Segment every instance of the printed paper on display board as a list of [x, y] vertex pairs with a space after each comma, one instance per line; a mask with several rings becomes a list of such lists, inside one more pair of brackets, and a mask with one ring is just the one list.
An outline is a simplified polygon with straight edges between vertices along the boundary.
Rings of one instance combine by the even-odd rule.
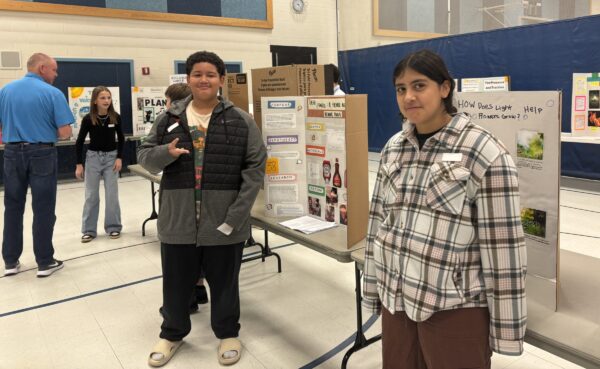
[[324, 97], [307, 97], [307, 104], [306, 131], [308, 178], [307, 183], [309, 187], [309, 214], [319, 217], [324, 220], [347, 226], [348, 208], [346, 184], [346, 146], [345, 133], [346, 101], [344, 97], [322, 96]]
[[572, 106], [571, 117], [571, 136], [600, 136], [600, 73], [573, 73], [573, 80]]
[[[560, 160], [560, 135], [561, 93], [555, 91], [529, 92], [468, 93], [457, 93], [457, 111], [469, 113], [475, 123], [491, 131], [508, 149], [518, 169], [521, 213], [528, 256], [528, 278], [540, 278], [551, 282], [554, 293], [546, 293], [545, 296], [554, 296], [553, 301], [539, 301], [555, 309], [558, 277], [559, 206]], [[544, 299], [540, 294], [536, 291], [534, 296]]]
[[[81, 125], [81, 121], [86, 114], [90, 113], [90, 107], [92, 91], [96, 87], [68, 87], [69, 105], [75, 119], [75, 121], [72, 127], [72, 137], [77, 138]], [[115, 111], [120, 114], [120, 110], [119, 87], [107, 87], [111, 93], [112, 100]]]
[[152, 126], [158, 115], [166, 110], [166, 99], [165, 95], [166, 87], [132, 87], [132, 112], [133, 132], [134, 136], [145, 136], [149, 133]]
[[[367, 120], [367, 95], [347, 96], [280, 97], [262, 98], [263, 137], [267, 146], [268, 154], [265, 182], [265, 207], [267, 216], [288, 215], [293, 209], [296, 199], [308, 216], [339, 225], [345, 237], [346, 246], [350, 247], [361, 241], [366, 235], [368, 219], [368, 143]], [[293, 170], [285, 169], [286, 165], [294, 162], [303, 164]], [[352, 187], [348, 187], [348, 178], [353, 178]], [[294, 180], [293, 173], [303, 173]], [[300, 149], [295, 145], [296, 141], [301, 144]], [[294, 161], [296, 155], [302, 159]]]
[[306, 196], [306, 187], [302, 184], [306, 182], [306, 163], [304, 125], [304, 99], [300, 97], [265, 97], [261, 99], [263, 119], [263, 139], [267, 148], [268, 158], [265, 179], [265, 207], [267, 216], [301, 216], [307, 213]]

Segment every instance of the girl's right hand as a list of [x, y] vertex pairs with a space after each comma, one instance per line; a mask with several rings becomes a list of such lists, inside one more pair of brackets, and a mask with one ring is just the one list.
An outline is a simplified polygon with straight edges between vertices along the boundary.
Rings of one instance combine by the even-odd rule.
[[181, 148], [177, 148], [176, 146], [177, 142], [178, 144], [179, 138], [175, 138], [168, 146], [168, 150], [170, 155], [176, 158], [183, 154], [189, 154], [189, 150]]
[[82, 164], [77, 164], [76, 167], [75, 175], [77, 179], [82, 180], [83, 180], [84, 176], [84, 169]]

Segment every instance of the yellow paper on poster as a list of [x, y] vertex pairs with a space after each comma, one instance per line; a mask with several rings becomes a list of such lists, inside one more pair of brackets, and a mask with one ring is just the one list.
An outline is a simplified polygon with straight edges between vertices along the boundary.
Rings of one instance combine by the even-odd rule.
[[279, 158], [273, 157], [271, 157], [267, 159], [266, 163], [266, 167], [265, 171], [267, 175], [278, 174], [279, 172]]
[[587, 78], [585, 77], [576, 77], [574, 82], [575, 90], [575, 94], [578, 95], [585, 95], [587, 92]]

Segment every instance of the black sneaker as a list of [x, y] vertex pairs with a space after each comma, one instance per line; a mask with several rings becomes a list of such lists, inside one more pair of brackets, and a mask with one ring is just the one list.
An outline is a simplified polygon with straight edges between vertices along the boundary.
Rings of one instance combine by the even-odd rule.
[[54, 272], [59, 270], [63, 268], [64, 265], [62, 261], [54, 259], [53, 263], [49, 265], [40, 267], [38, 267], [37, 277], [40, 278], [47, 277], [54, 273]]
[[203, 285], [200, 286], [196, 285], [195, 288], [196, 300], [197, 304], [204, 304], [208, 303], [208, 296], [207, 291], [205, 286]]
[[21, 266], [20, 262], [18, 260], [16, 263], [12, 264], [5, 264], [5, 269], [4, 276], [10, 276], [18, 274], [20, 270]]

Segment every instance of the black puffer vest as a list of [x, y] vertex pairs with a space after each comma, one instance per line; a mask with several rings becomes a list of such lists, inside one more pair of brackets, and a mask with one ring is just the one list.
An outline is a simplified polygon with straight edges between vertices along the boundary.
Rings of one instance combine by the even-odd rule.
[[[204, 158], [201, 187], [203, 191], [218, 190], [239, 190], [242, 181], [241, 174], [246, 153], [248, 138], [248, 127], [242, 116], [232, 108], [224, 109], [224, 104], [220, 103], [214, 110], [209, 123], [204, 150]], [[195, 188], [195, 174], [194, 159], [192, 154], [184, 154], [164, 169], [161, 182], [161, 189], [174, 189]], [[179, 137], [177, 147], [186, 149], [192, 153], [193, 149], [192, 139], [185, 112], [180, 116], [176, 116], [171, 113], [167, 112], [169, 118], [157, 127], [158, 144], [167, 144]]]

